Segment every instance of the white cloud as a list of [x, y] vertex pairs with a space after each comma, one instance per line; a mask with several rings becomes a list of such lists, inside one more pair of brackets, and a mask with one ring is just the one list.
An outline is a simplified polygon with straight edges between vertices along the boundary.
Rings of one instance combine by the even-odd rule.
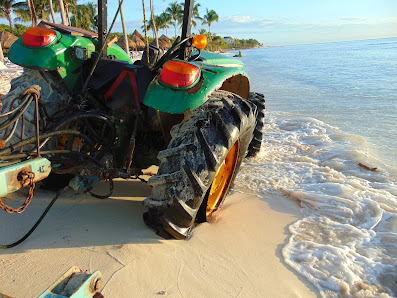
[[249, 16], [245, 16], [238, 15], [234, 16], [230, 16], [225, 18], [227, 20], [229, 20], [233, 22], [242, 23], [250, 23], [255, 22], [255, 19]]

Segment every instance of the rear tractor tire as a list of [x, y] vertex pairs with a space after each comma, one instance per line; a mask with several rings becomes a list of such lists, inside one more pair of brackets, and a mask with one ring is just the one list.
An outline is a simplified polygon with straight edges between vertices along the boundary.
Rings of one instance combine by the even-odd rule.
[[[24, 69], [24, 72], [18, 77], [11, 80], [11, 88], [9, 92], [1, 98], [3, 105], [3, 112], [6, 112], [10, 110], [10, 106], [13, 102], [15, 98], [19, 97], [22, 92], [34, 85], [38, 85], [41, 89], [40, 92], [41, 98], [49, 115], [51, 115], [66, 106], [69, 99], [69, 91], [61, 80], [52, 72]], [[26, 121], [24, 134], [23, 138], [25, 139], [30, 137], [35, 136], [35, 122], [34, 117], [35, 111], [35, 107], [33, 103], [31, 103], [25, 112]], [[21, 140], [21, 131], [19, 127], [21, 124], [19, 120], [18, 126], [9, 144], [13, 144]], [[14, 108], [22, 101], [20, 100], [16, 100], [13, 105]], [[0, 133], [0, 137], [2, 137], [1, 131]]]
[[248, 151], [247, 157], [255, 157], [260, 151], [263, 138], [263, 131], [265, 120], [265, 98], [263, 94], [260, 93], [250, 92], [248, 100], [256, 106], [257, 110], [256, 123], [253, 135], [253, 138], [249, 146]]
[[149, 211], [144, 215], [145, 222], [164, 238], [184, 239], [188, 237], [195, 224], [211, 220], [213, 214], [223, 202], [245, 156], [255, 127], [256, 106], [251, 103], [232, 93], [225, 91], [215, 91], [206, 103], [191, 112], [190, 116], [181, 123], [173, 127], [171, 131], [172, 139], [167, 149], [160, 152], [158, 157], [161, 161], [157, 175], [150, 178], [148, 183], [153, 187], [151, 196], [144, 201]]

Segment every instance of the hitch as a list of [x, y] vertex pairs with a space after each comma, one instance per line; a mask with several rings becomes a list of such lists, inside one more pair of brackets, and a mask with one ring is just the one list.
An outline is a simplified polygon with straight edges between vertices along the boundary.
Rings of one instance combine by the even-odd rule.
[[37, 298], [64, 298], [71, 297], [75, 298], [96, 297], [103, 297], [98, 291], [102, 288], [103, 284], [100, 271], [95, 271], [94, 273], [90, 274], [82, 272], [82, 270], [75, 266], [74, 266], [61, 276], [57, 281]]
[[30, 160], [1, 168], [0, 169], [0, 197], [3, 197], [24, 187], [28, 185], [21, 183], [23, 178], [24, 172], [30, 172], [34, 174], [33, 182], [37, 182], [46, 178], [50, 174], [51, 170], [51, 162], [45, 158], [37, 158]]

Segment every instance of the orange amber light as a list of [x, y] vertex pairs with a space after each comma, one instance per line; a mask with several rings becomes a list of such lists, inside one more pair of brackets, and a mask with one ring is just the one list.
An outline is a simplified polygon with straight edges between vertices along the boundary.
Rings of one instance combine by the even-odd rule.
[[207, 44], [207, 39], [205, 35], [197, 35], [197, 36], [193, 38], [193, 43], [196, 48], [201, 50], [205, 48]]
[[46, 28], [38, 27], [32, 27], [27, 30], [24, 34], [22, 38], [22, 44], [23, 44], [30, 47], [43, 47], [50, 44], [56, 40], [57, 36], [56, 32], [52, 30]]
[[159, 79], [162, 83], [171, 87], [180, 88], [185, 88], [190, 86], [197, 82], [200, 72], [199, 68], [196, 66], [182, 61], [172, 60], [164, 64], [162, 71], [160, 73]]

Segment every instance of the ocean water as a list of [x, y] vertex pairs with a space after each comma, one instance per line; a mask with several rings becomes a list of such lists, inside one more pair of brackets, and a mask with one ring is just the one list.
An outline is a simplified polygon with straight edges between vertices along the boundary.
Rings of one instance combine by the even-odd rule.
[[[252, 90], [265, 94], [267, 111], [264, 138], [260, 155], [245, 162], [236, 180], [236, 189], [252, 191], [264, 200], [269, 193], [280, 192], [282, 199], [300, 201], [303, 218], [289, 226], [290, 236], [282, 251], [284, 262], [316, 286], [323, 297], [345, 296], [366, 296], [397, 297], [397, 58], [397, 38], [255, 49], [242, 51], [242, 60], [251, 79]], [[377, 169], [372, 171], [358, 164]]]

